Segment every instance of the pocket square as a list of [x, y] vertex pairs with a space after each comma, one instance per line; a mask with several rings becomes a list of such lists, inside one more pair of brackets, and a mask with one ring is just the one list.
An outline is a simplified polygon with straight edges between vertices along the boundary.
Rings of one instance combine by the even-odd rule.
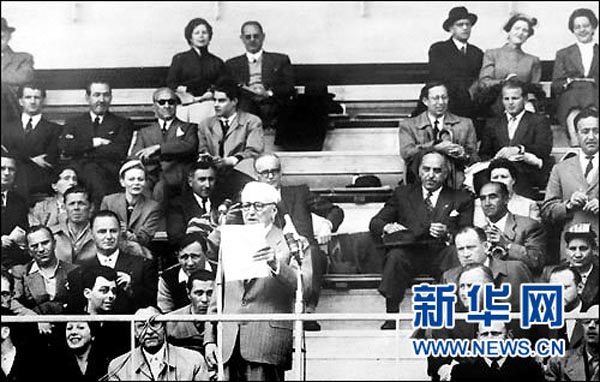
[[185, 134], [183, 130], [182, 131], [181, 127], [178, 127], [176, 131], [176, 137], [180, 137], [184, 135]]
[[460, 212], [455, 209], [451, 211], [449, 215], [450, 218], [458, 217], [460, 214]]
[[66, 139], [74, 139], [74, 135], [70, 134], [67, 134], [63, 137]]

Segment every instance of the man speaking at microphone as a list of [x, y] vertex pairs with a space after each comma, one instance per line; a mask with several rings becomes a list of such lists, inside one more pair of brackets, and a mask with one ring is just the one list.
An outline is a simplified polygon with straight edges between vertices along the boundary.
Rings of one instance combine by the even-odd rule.
[[[225, 274], [223, 297], [223, 314], [293, 313], [297, 281], [298, 261], [288, 247], [283, 231], [274, 225], [278, 203], [280, 199], [278, 192], [274, 187], [264, 183], [251, 182], [246, 184], [241, 193], [241, 207], [244, 224], [261, 224], [265, 229], [266, 247], [257, 251], [252, 260], [265, 261], [269, 268], [269, 276], [247, 280], [236, 280], [228, 281]], [[282, 381], [286, 370], [291, 369], [292, 351], [292, 321], [257, 321], [253, 322], [223, 322], [222, 360], [224, 364], [225, 380], [243, 380]], [[205, 330], [204, 344], [207, 363], [212, 367], [217, 366], [216, 322]], [[310, 252], [306, 251], [302, 261], [302, 271], [304, 284], [309, 285], [312, 273]], [[217, 293], [214, 293], [208, 313], [214, 315], [217, 311]], [[208, 237], [215, 244], [220, 244], [220, 227]]]

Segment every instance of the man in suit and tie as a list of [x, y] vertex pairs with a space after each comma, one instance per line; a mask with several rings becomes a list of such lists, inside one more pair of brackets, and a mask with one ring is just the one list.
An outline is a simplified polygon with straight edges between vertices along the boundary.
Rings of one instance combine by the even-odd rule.
[[[437, 152], [431, 152], [424, 155], [419, 166], [420, 182], [416, 184], [399, 186], [381, 210], [371, 220], [369, 228], [372, 234], [383, 239], [391, 248], [386, 254], [379, 291], [386, 299], [386, 312], [391, 313], [399, 312], [399, 305], [404, 297], [406, 288], [410, 287], [413, 277], [421, 273], [426, 273], [438, 279], [442, 273], [457, 263], [455, 249], [447, 244], [458, 229], [472, 223], [474, 204], [470, 195], [465, 191], [453, 190], [444, 185], [449, 170], [444, 156]], [[395, 321], [386, 321], [381, 329], [395, 329]]]
[[99, 207], [102, 197], [120, 191], [118, 172], [127, 155], [133, 131], [132, 126], [129, 120], [112, 114], [109, 110], [112, 99], [112, 91], [110, 85], [104, 81], [91, 81], [86, 88], [86, 100], [89, 105], [89, 112], [73, 118], [66, 122], [62, 134], [59, 139], [59, 149], [62, 159], [75, 166], [83, 184], [90, 190], [94, 206]]
[[68, 301], [67, 275], [78, 266], [57, 259], [55, 251], [56, 243], [51, 231], [46, 226], [33, 226], [26, 235], [29, 253], [33, 259], [26, 267], [22, 277], [23, 291], [20, 301], [27, 307], [40, 314], [62, 314]]
[[498, 182], [490, 182], [483, 185], [479, 192], [482, 208], [487, 224], [483, 227], [486, 232], [488, 241], [494, 248], [493, 255], [505, 260], [518, 260], [523, 262], [535, 276], [540, 273], [545, 263], [546, 232], [542, 224], [528, 217], [512, 214], [508, 209], [509, 192], [505, 184]]
[[1, 219], [2, 261], [2, 265], [8, 268], [17, 265], [21, 265], [30, 261], [29, 256], [23, 251], [22, 247], [25, 243], [25, 233], [29, 226], [27, 216], [28, 210], [26, 201], [21, 195], [14, 191], [15, 180], [17, 173], [17, 160], [2, 150], [1, 157]]
[[19, 103], [22, 109], [21, 118], [6, 125], [2, 130], [2, 145], [17, 158], [20, 173], [17, 184], [22, 194], [28, 198], [35, 193], [51, 193], [50, 185], [52, 181], [52, 171], [58, 162], [58, 138], [61, 133], [61, 126], [48, 121], [41, 115], [46, 95], [46, 90], [37, 84], [26, 84], [19, 88]]
[[238, 108], [239, 96], [239, 90], [233, 81], [224, 78], [213, 87], [215, 115], [202, 121], [198, 128], [198, 137], [199, 141], [198, 150], [200, 159], [213, 160], [218, 170], [217, 183], [215, 187], [215, 194], [222, 198], [237, 199], [237, 195], [244, 185], [254, 179], [235, 168], [242, 160], [255, 158], [264, 151], [264, 146], [262, 121], [257, 116], [244, 111]]
[[[119, 297], [115, 303], [115, 311], [124, 314], [134, 313], [137, 308], [154, 304], [156, 300], [158, 279], [156, 266], [154, 262], [144, 257], [129, 254], [120, 248], [121, 236], [121, 225], [118, 217], [114, 212], [107, 210], [101, 210], [93, 216], [90, 223], [97, 252], [95, 256], [89, 259], [82, 261], [80, 269], [84, 270], [89, 267], [102, 266], [114, 269], [118, 275], [116, 280]], [[70, 284], [76, 289], [81, 283], [77, 280], [81, 272], [74, 271], [70, 273]]]
[[448, 108], [451, 113], [474, 120], [477, 112], [469, 90], [478, 79], [484, 53], [477, 47], [468, 43], [472, 28], [478, 20], [477, 15], [468, 12], [466, 8], [461, 6], [452, 8], [443, 24], [443, 28], [446, 32], [450, 32], [451, 36], [449, 40], [434, 43], [429, 50], [429, 81], [440, 81], [447, 85], [449, 99]]
[[[474, 361], [461, 363], [453, 367], [450, 380], [458, 380], [502, 381], [521, 380], [536, 382], [540, 382], [544, 381], [544, 373], [542, 368], [533, 357], [508, 357], [500, 353], [496, 358], [490, 355], [477, 357]], [[480, 341], [501, 341], [510, 339], [512, 337], [508, 330], [506, 323], [497, 321], [492, 321], [487, 324], [483, 321], [479, 322], [477, 339]]]
[[[214, 193], [215, 185], [217, 178], [217, 169], [213, 162], [209, 161], [200, 161], [194, 163], [188, 171], [187, 186], [181, 195], [173, 199], [169, 200], [167, 212], [167, 231], [169, 242], [177, 247], [188, 232], [203, 232], [207, 237], [218, 224], [218, 206], [224, 201]], [[165, 310], [159, 306], [163, 311]]]
[[187, 168], [193, 162], [197, 155], [198, 144], [197, 125], [192, 123], [183, 122], [176, 117], [177, 106], [180, 102], [179, 98], [174, 91], [167, 87], [156, 89], [153, 95], [153, 106], [158, 121], [137, 131], [133, 139], [134, 143], [130, 151], [130, 156], [142, 160], [147, 169], [148, 179], [147, 185], [150, 189], [155, 200], [162, 202], [166, 195], [165, 190], [173, 191], [169, 195], [179, 193], [187, 172]]
[[[285, 225], [284, 215], [289, 215], [297, 233], [307, 239], [310, 245], [313, 271], [313, 277], [312, 286], [306, 299], [306, 313], [314, 313], [319, 300], [322, 280], [327, 266], [327, 257], [318, 246], [328, 244], [332, 233], [337, 231], [344, 218], [344, 213], [342, 209], [309, 190], [308, 185], [282, 185], [283, 171], [280, 158], [275, 153], [264, 153], [254, 160], [254, 169], [260, 182], [266, 183], [276, 188], [280, 195], [281, 200], [278, 206], [275, 224], [283, 229]], [[315, 321], [304, 321], [304, 330], [319, 331], [321, 326]], [[312, 213], [319, 216], [322, 223], [316, 231], [313, 225]]]
[[471, 119], [460, 117], [448, 112], [449, 95], [446, 85], [440, 82], [433, 82], [425, 85], [421, 91], [420, 99], [426, 105], [427, 110], [415, 117], [401, 121], [399, 131], [400, 153], [406, 164], [407, 172], [407, 183], [411, 184], [418, 181], [418, 168], [421, 156], [427, 152], [433, 150], [446, 155], [449, 160], [450, 172], [447, 177], [448, 185], [456, 189], [460, 189], [464, 179], [464, 167], [477, 161], [477, 138]]
[[[576, 155], [559, 163], [553, 168], [546, 190], [545, 199], [542, 206], [542, 219], [561, 227], [563, 233], [574, 223], [590, 223], [594, 232], [598, 233], [599, 195], [598, 176], [599, 156], [598, 152], [599, 146], [599, 125], [598, 110], [594, 108], [586, 108], [579, 113], [574, 121], [580, 148]], [[563, 241], [561, 245], [561, 258], [565, 254]]]
[[34, 60], [31, 54], [23, 52], [14, 52], [8, 44], [16, 28], [9, 26], [6, 19], [2, 16], [1, 21], [1, 62], [2, 66], [1, 79], [1, 99], [2, 123], [18, 120], [20, 114], [17, 91], [20, 86], [33, 80], [34, 76]]
[[247, 21], [242, 24], [240, 37], [246, 49], [246, 54], [226, 60], [226, 65], [230, 73], [243, 90], [240, 100], [240, 109], [258, 115], [262, 120], [265, 128], [277, 128], [280, 116], [288, 106], [291, 97], [295, 94], [293, 69], [289, 58], [286, 54], [267, 52], [263, 50], [263, 44], [266, 35], [261, 24], [257, 21]]
[[[266, 247], [257, 251], [252, 260], [263, 262], [268, 270], [268, 276], [246, 280], [228, 280], [225, 273], [223, 300], [218, 302], [214, 294], [208, 313], [213, 315], [217, 310], [217, 303], [223, 303], [223, 314], [284, 313], [292, 313], [297, 280], [297, 261], [290, 252], [282, 231], [274, 225], [277, 209], [280, 198], [275, 188], [267, 184], [256, 182], [249, 182], [242, 191], [241, 196], [243, 220], [245, 225], [256, 224], [265, 228]], [[284, 381], [285, 371], [291, 368], [292, 344], [292, 321], [258, 321], [245, 323], [231, 322], [223, 322], [222, 360], [224, 364], [226, 380], [255, 380]], [[206, 357], [209, 367], [217, 367], [217, 352], [214, 325], [212, 330], [206, 328], [204, 340]], [[307, 252], [302, 262], [303, 280], [310, 282], [310, 254]], [[220, 244], [220, 236], [215, 238]]]
[[483, 135], [479, 153], [482, 160], [488, 160], [496, 158], [505, 158], [514, 162], [519, 174], [514, 189], [515, 193], [537, 200], [539, 199], [538, 189], [543, 189], [546, 185], [548, 175], [553, 163], [551, 152], [553, 144], [553, 136], [548, 118], [525, 110], [526, 94], [523, 83], [515, 79], [510, 79], [502, 85], [502, 100], [505, 110], [504, 115], [488, 121]]

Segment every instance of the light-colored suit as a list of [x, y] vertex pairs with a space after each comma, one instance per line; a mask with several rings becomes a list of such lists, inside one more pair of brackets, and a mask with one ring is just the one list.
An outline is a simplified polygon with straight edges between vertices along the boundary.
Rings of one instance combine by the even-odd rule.
[[[296, 271], [297, 267], [291, 256], [281, 230], [273, 226], [266, 236], [266, 241], [274, 250], [279, 263], [279, 274], [271, 273], [267, 277], [248, 280], [225, 281], [224, 290], [224, 302], [223, 313], [228, 314], [283, 313], [293, 313], [297, 276]], [[224, 364], [229, 361], [233, 353], [237, 338], [239, 337], [239, 350], [243, 359], [250, 362], [273, 365], [287, 368], [291, 366], [293, 321], [244, 322], [243, 323], [223, 322], [223, 339], [222, 350]], [[205, 332], [204, 343], [215, 343], [215, 331], [208, 328]], [[214, 293], [208, 313], [213, 314], [217, 312], [217, 293]], [[310, 254], [304, 257], [303, 263], [308, 267], [311, 263]], [[304, 277], [304, 282], [310, 284], [310, 277]]]
[[108, 370], [108, 380], [113, 381], [129, 380], [130, 381], [208, 381], [208, 377], [206, 364], [201, 354], [197, 352], [184, 348], [166, 344], [166, 355], [161, 366], [160, 371], [158, 376], [153, 376], [143, 355], [141, 348], [137, 347], [132, 351], [122, 355], [112, 360], [109, 365]]
[[107, 209], [115, 212], [118, 216], [121, 222], [126, 222], [128, 230], [133, 232], [136, 237], [136, 241], [141, 245], [146, 246], [152, 239], [156, 232], [160, 215], [160, 206], [158, 202], [147, 198], [142, 194], [135, 205], [128, 222], [127, 217], [127, 204], [124, 192], [110, 195], [104, 197], [101, 204], [101, 209]]
[[215, 116], [209, 118], [204, 120], [199, 124], [198, 131], [198, 153], [208, 153], [214, 156], [218, 156], [220, 143], [224, 138], [224, 157], [238, 155], [243, 159], [254, 158], [263, 152], [264, 148], [262, 121], [255, 115], [239, 110], [236, 116], [223, 139], [222, 128], [219, 119]]
[[596, 381], [600, 380], [600, 369], [596, 367], [596, 372], [592, 375], [587, 376], [586, 374], [584, 357], [588, 354], [584, 354], [585, 346], [580, 346], [576, 348], [568, 350], [567, 351], [564, 357], [555, 357], [550, 359], [545, 371], [545, 375], [546, 381]]
[[599, 197], [598, 176], [597, 172], [589, 185], [584, 176], [580, 163], [579, 156], [581, 153], [557, 164], [553, 167], [546, 190], [545, 199], [542, 205], [542, 219], [557, 224], [563, 225], [563, 229], [561, 235], [561, 261], [564, 257], [564, 252], [565, 244], [563, 238], [565, 229], [576, 223], [591, 223], [594, 231], [598, 234], [598, 215], [588, 211], [587, 212], [580, 209], [573, 211], [567, 211], [566, 207], [566, 203], [575, 191], [584, 191], [590, 200]]
[[24, 304], [32, 308], [40, 314], [59, 314], [63, 312], [64, 305], [68, 302], [67, 279], [67, 274], [78, 266], [58, 260], [58, 266], [55, 274], [56, 286], [55, 296], [51, 300], [48, 294], [43, 277], [40, 272], [29, 273], [34, 263], [29, 263], [25, 270], [23, 277], [23, 300]]
[[527, 217], [515, 215], [509, 212], [507, 218], [504, 233], [507, 238], [511, 243], [508, 250], [507, 260], [517, 260], [521, 261], [535, 274], [540, 272], [545, 263], [544, 257], [546, 241], [546, 233], [541, 223]]

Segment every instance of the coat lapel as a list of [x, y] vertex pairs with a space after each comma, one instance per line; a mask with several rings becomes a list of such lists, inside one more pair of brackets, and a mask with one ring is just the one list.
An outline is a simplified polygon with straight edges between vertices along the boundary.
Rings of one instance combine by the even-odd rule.
[[272, 56], [268, 53], [263, 51], [262, 58], [262, 64], [261, 73], [262, 83], [265, 84], [271, 72], [272, 72], [273, 64]]
[[145, 203], [145, 196], [141, 195], [134, 207], [133, 212], [132, 210], [131, 216], [128, 222], [128, 227], [132, 227], [137, 220], [141, 217], [142, 213]]
[[504, 233], [510, 241], [514, 241], [514, 240], [516, 236], [516, 232], [517, 226], [516, 221], [512, 213], [509, 212], [507, 216], [506, 224], [505, 226]]
[[[523, 137], [526, 133], [528, 128], [531, 116], [529, 112], [526, 111], [521, 119], [513, 137], [513, 139], [509, 141], [512, 144], [516, 142], [521, 142]], [[508, 139], [508, 121], [507, 124], [507, 128], [505, 129]]]
[[436, 204], [434, 207], [434, 211], [432, 221], [445, 222], [447, 221], [447, 216], [452, 205], [450, 196], [450, 192], [445, 186], [441, 191]]
[[595, 43], [594, 47], [592, 64], [589, 73], [586, 73], [586, 77], [587, 76], [594, 78], [594, 74], [598, 73], [599, 69], [598, 67], [599, 65], [599, 45]]
[[159, 144], [163, 142], [162, 129], [160, 123], [163, 121], [159, 120], [150, 125], [149, 133], [150, 137], [150, 142], [153, 144]]
[[[499, 121], [500, 123], [496, 126], [497, 134], [501, 146], [507, 146], [510, 142], [508, 134], [508, 120], [506, 114], [504, 114]], [[522, 124], [522, 119], [521, 122]]]
[[579, 47], [575, 44], [569, 56], [571, 60], [573, 65], [577, 68], [578, 72], [583, 74], [584, 77], [588, 76], [586, 75], [588, 74], [584, 72], [584, 66], [583, 66], [581, 53]]

